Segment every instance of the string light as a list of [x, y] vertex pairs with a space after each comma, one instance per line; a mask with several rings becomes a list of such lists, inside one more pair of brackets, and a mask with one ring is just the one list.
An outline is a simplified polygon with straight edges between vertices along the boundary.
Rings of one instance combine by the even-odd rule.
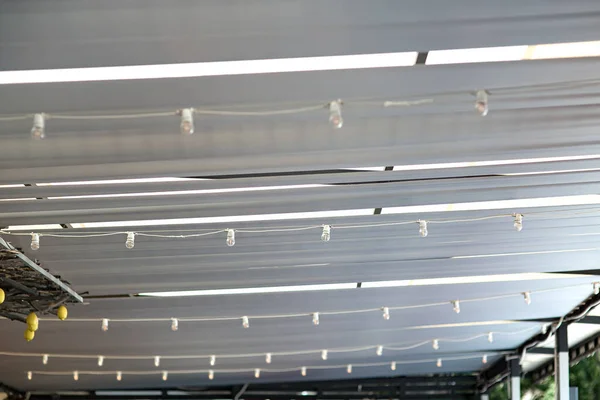
[[260, 369], [258, 368], [256, 368], [254, 374], [255, 378], [260, 378]]
[[319, 314], [320, 313], [316, 312], [312, 314], [312, 319], [313, 325], [317, 326], [320, 323]]
[[351, 374], [352, 372], [352, 365], [350, 364], [348, 364], [346, 369], [348, 374]]
[[78, 371], [74, 371], [73, 374], [73, 379], [76, 381], [80, 380], [79, 379], [79, 375]]
[[121, 371], [117, 371], [116, 376], [117, 381], [121, 381], [122, 379], [122, 373]]
[[36, 233], [31, 233], [31, 241], [30, 248], [35, 251], [40, 249], [40, 235]]
[[209, 370], [208, 375], [209, 380], [213, 380], [214, 378], [214, 372], [213, 370]]
[[321, 238], [322, 241], [326, 242], [330, 241], [331, 235], [331, 226], [329, 225], [323, 225], [323, 228]]
[[194, 125], [193, 116], [194, 108], [185, 108], [180, 111], [181, 115], [180, 130], [181, 134], [186, 135], [190, 135], [194, 133]]
[[428, 232], [427, 221], [423, 220], [420, 220], [418, 221], [419, 225], [419, 233], [421, 237], [426, 237], [428, 236]]
[[432, 343], [432, 346], [434, 350], [439, 350], [439, 341], [438, 339], [434, 339]]
[[395, 361], [391, 362], [391, 363], [390, 367], [392, 371], [395, 371], [397, 366]]
[[493, 336], [493, 332], [489, 332], [488, 335], [487, 339], [489, 343], [492, 343], [494, 340]]
[[522, 231], [523, 227], [523, 215], [519, 213], [515, 213], [517, 214], [514, 214], [514, 223], [513, 225], [517, 232], [518, 230], [518, 232]]
[[321, 355], [322, 360], [327, 360], [328, 356], [328, 351], [326, 350], [322, 350]]
[[438, 358], [436, 364], [437, 367], [440, 368], [442, 367], [442, 359], [440, 358]]
[[269, 364], [272, 362], [272, 354], [270, 353], [266, 353], [265, 361], [268, 365]]
[[231, 247], [235, 245], [235, 230], [233, 229], [227, 229], [227, 236], [226, 240], [227, 246]]
[[28, 380], [32, 380], [33, 375], [32, 372], [33, 371], [28, 371], [27, 374], [27, 378]]
[[48, 360], [49, 358], [48, 354], [44, 354], [42, 358], [42, 361], [43, 365], [47, 365], [48, 364]]
[[382, 356], [383, 352], [383, 347], [382, 345], [378, 345], [376, 349], [376, 355], [378, 356]]
[[102, 318], [102, 332], [106, 332], [108, 329], [108, 319], [106, 318]]
[[125, 244], [127, 249], [131, 249], [134, 248], [135, 242], [135, 233], [133, 232], [127, 232], [127, 236]]
[[304, 378], [307, 374], [307, 368], [303, 366], [301, 369], [301, 374]]
[[36, 113], [35, 115], [34, 113], [33, 125], [31, 131], [31, 136], [33, 139], [40, 140], [45, 138], [45, 114], [41, 113]]
[[329, 102], [329, 121], [332, 126], [336, 129], [342, 128], [343, 124], [343, 120], [342, 116], [341, 111], [342, 104], [341, 99]]
[[454, 312], [458, 314], [459, 312], [460, 314], [460, 304], [459, 300], [452, 300], [451, 303], [453, 307]]
[[487, 356], [485, 353], [482, 358], [482, 362], [483, 364], [487, 364], [488, 361]]
[[531, 293], [529, 292], [523, 292], [523, 294], [524, 300], [527, 305], [530, 305], [532, 300], [531, 299]]
[[209, 362], [211, 366], [214, 366], [216, 362], [216, 356], [214, 355], [213, 354], [210, 358], [210, 362]]
[[104, 360], [104, 356], [98, 356], [98, 363], [97, 361], [98, 366], [101, 366], [99, 367], [103, 366]]
[[243, 316], [242, 319], [242, 323], [243, 327], [247, 329], [248, 327], [249, 329], [249, 320], [247, 316]]
[[162, 374], [162, 379], [163, 381], [167, 381], [168, 377], [168, 373], [167, 371], [163, 371]]
[[382, 310], [383, 311], [382, 315], [384, 320], [389, 320], [390, 318], [390, 316], [389, 307], [383, 307]]
[[175, 332], [176, 331], [178, 331], [178, 319], [176, 318], [171, 318], [171, 330]]
[[593, 285], [593, 291], [594, 295], [596, 295], [600, 294], [600, 282], [594, 282]]
[[489, 110], [488, 107], [488, 96], [486, 91], [484, 90], [480, 90], [478, 91], [477, 92], [476, 97], [475, 107], [477, 111], [481, 116], [485, 116], [487, 115]]
[[160, 363], [160, 358], [159, 356], [155, 356], [154, 359], [154, 365], [155, 367], [159, 367]]

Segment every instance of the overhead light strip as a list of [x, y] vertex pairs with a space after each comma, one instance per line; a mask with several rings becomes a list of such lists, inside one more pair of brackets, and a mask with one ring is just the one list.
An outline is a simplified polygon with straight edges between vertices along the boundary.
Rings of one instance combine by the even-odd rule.
[[[362, 282], [361, 288], [376, 288], [422, 286], [429, 286], [482, 283], [528, 281], [560, 279], [570, 279], [581, 278], [585, 276], [580, 274], [534, 273], [519, 273], [515, 274], [508, 274], [488, 275], [422, 279], [389, 281]], [[151, 292], [139, 293], [138, 296], [159, 297], [178, 297], [253, 294], [282, 293], [297, 292], [343, 290], [348, 289], [356, 289], [356, 283], [337, 283], [335, 284], [305, 285], [263, 287], [197, 290], [185, 291]]]
[[208, 62], [149, 65], [79, 68], [50, 69], [44, 70], [0, 71], [0, 85], [36, 83], [79, 82], [135, 80], [221, 76], [300, 72], [400, 67], [413, 66], [416, 62], [417, 52], [390, 53], [291, 58]]
[[[86, 82], [201, 77], [320, 71], [405, 67], [413, 66], [417, 63], [418, 51], [351, 55], [229, 61], [101, 67], [50, 69], [40, 70], [0, 71], [0, 85], [37, 83]], [[462, 49], [438, 50], [429, 50], [426, 65], [481, 63], [532, 60], [592, 57], [600, 57], [600, 41], [588, 41], [551, 44], [508, 46]]]

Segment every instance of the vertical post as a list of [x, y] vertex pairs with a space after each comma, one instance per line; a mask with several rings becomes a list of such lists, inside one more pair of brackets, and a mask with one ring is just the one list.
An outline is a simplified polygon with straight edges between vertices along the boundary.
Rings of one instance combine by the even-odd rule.
[[510, 400], [521, 400], [521, 390], [520, 383], [521, 367], [519, 363], [519, 358], [514, 358], [509, 360], [510, 372], [510, 395], [511, 393]]
[[485, 393], [482, 393], [480, 397], [480, 400], [489, 400], [489, 395], [486, 391]]
[[556, 393], [556, 400], [569, 400], [569, 355], [567, 325], [563, 323], [557, 330], [555, 336], [556, 343], [555, 350], [555, 371]]

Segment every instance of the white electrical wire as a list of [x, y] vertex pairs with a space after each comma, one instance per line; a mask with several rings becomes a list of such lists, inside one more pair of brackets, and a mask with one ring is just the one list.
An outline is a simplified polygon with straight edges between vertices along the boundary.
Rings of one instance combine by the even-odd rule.
[[[168, 370], [169, 374], [203, 374], [212, 372], [216, 374], [239, 373], [255, 373], [256, 368], [249, 368], [245, 369], [202, 369]], [[273, 373], [282, 373], [306, 370], [347, 369], [347, 364], [341, 365], [320, 365], [273, 369], [274, 368], [260, 368], [260, 372]], [[124, 375], [155, 375], [162, 376], [164, 371], [154, 370], [134, 370], [132, 371], [120, 371]], [[74, 371], [30, 371], [35, 375], [64, 376], [72, 376]], [[475, 355], [455, 356], [443, 357], [444, 362], [449, 361], [457, 361], [482, 358], [480, 353]], [[424, 359], [393, 361], [397, 364], [408, 365], [422, 363], [435, 363], [438, 359]], [[79, 375], [113, 375], [118, 371], [94, 370], [86, 371], [78, 370]], [[389, 366], [391, 362], [386, 362], [352, 364], [353, 368], [357, 367], [360, 368], [385, 366]], [[509, 353], [501, 352], [485, 353], [489, 356], [505, 355]]]
[[[78, 359], [97, 359], [102, 356], [104, 360], [146, 360], [151, 361], [156, 359], [157, 355], [105, 355], [81, 354], [67, 354], [12, 352], [0, 351], [0, 355], [10, 357], [39, 357], [47, 354], [49, 358]], [[217, 359], [250, 358], [264, 358], [266, 353], [262, 352], [258, 353], [215, 354], [160, 355], [160, 360], [209, 359], [214, 356]], [[376, 349], [379, 345], [365, 345], [367, 346], [327, 349], [327, 353], [347, 353], [369, 351]], [[392, 345], [382, 345], [386, 351], [404, 351], [414, 349], [431, 343], [431, 339], [404, 346]], [[268, 352], [274, 357], [305, 355], [312, 354], [317, 355], [322, 353], [323, 349], [313, 349], [309, 350], [304, 350], [288, 352]], [[487, 336], [489, 332], [484, 333], [462, 338], [437, 338], [441, 342], [466, 342], [475, 340]], [[528, 332], [534, 330], [539, 330], [540, 326], [536, 326], [516, 331], [496, 331], [493, 333], [500, 336], [505, 335], [516, 335]]]

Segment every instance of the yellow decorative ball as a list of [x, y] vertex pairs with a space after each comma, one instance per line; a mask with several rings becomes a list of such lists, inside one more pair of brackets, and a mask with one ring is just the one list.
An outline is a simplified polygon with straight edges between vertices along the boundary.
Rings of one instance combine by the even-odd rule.
[[35, 331], [38, 329], [39, 320], [38, 319], [37, 315], [33, 312], [31, 312], [27, 317], [26, 321], [28, 326], [28, 330]]
[[68, 315], [68, 311], [66, 306], [62, 305], [58, 308], [57, 312], [57, 316], [60, 320], [64, 320], [66, 319]]
[[0, 304], [4, 303], [5, 299], [5, 294], [4, 290], [0, 288]]
[[24, 334], [24, 337], [26, 340], [28, 342], [34, 339], [35, 336], [35, 332], [28, 329], [27, 329]]

